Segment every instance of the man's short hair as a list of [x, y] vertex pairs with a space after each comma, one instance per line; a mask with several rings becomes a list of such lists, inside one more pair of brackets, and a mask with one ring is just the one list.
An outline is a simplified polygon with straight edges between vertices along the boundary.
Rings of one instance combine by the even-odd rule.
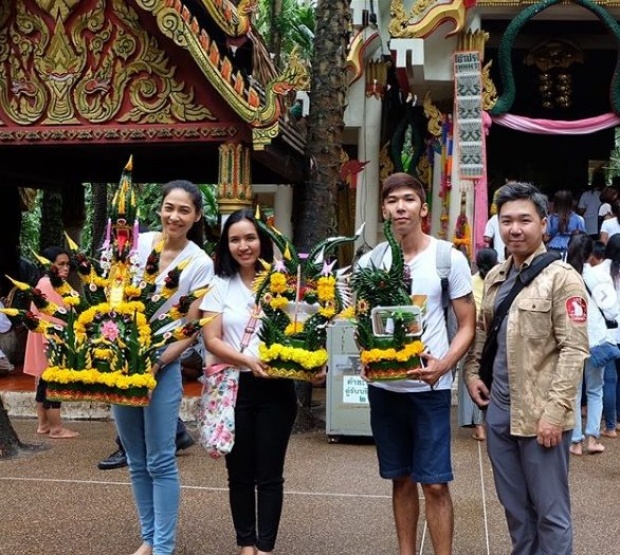
[[391, 175], [387, 178], [385, 180], [382, 187], [382, 202], [394, 191], [401, 188], [410, 188], [416, 193], [424, 204], [426, 201], [426, 192], [424, 187], [418, 179], [404, 172], [398, 172]]
[[496, 202], [498, 215], [500, 214], [502, 206], [508, 202], [520, 200], [528, 200], [533, 203], [538, 214], [542, 219], [548, 216], [548, 206], [547, 197], [535, 186], [529, 183], [515, 182], [511, 182], [503, 185], [501, 190], [497, 197]]

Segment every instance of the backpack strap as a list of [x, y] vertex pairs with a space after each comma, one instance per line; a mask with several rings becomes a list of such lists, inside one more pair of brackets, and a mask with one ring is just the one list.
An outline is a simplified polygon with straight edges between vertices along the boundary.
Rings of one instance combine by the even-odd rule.
[[449, 278], [451, 271], [451, 253], [454, 246], [451, 242], [443, 240], [437, 240], [436, 265], [436, 270], [441, 282], [441, 291], [442, 289], [441, 302], [445, 317], [450, 304], [449, 283]]

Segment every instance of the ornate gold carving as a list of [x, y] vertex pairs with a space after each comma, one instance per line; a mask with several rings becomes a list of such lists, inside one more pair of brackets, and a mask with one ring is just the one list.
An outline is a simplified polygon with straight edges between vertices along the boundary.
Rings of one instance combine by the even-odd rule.
[[251, 206], [253, 198], [251, 183], [251, 172], [250, 149], [242, 144], [226, 143], [219, 146], [219, 170], [218, 193], [218, 202], [223, 213], [230, 213], [240, 208]]
[[270, 144], [272, 140], [278, 136], [279, 130], [279, 125], [276, 121], [276, 123], [269, 127], [253, 127], [252, 132], [253, 146], [255, 150], [264, 150], [266, 146]]
[[489, 60], [489, 62], [483, 66], [481, 77], [483, 86], [482, 103], [482, 107], [484, 111], [488, 111], [494, 107], [498, 99], [498, 95], [496, 87], [490, 76], [490, 70], [493, 60]]
[[202, 0], [202, 2], [213, 19], [226, 34], [232, 37], [237, 37], [246, 35], [251, 27], [251, 19], [258, 6], [258, 0], [241, 0], [236, 7], [230, 0]]
[[232, 139], [239, 133], [236, 126], [221, 126], [204, 123], [200, 125], [177, 124], [173, 127], [168, 126], [118, 127], [108, 126], [99, 128], [67, 127], [51, 127], [47, 129], [28, 129], [20, 130], [0, 128], [0, 143], [13, 144], [37, 142], [45, 143], [80, 142], [89, 143], [93, 142], [102, 143], [113, 143], [130, 141], [162, 141], [166, 142], [190, 140], [211, 140], [219, 142], [223, 139]]
[[[175, 77], [176, 71], [155, 39], [140, 27], [137, 13], [124, 0], [94, 0], [90, 2], [33, 0], [18, 0], [13, 13], [0, 10], [0, 19], [5, 21], [0, 30], [0, 108], [10, 120], [20, 125], [55, 125], [78, 124], [85, 120], [90, 123], [129, 122], [140, 124], [153, 123], [166, 124], [214, 120], [214, 116], [206, 107], [196, 104], [193, 90]], [[33, 8], [27, 8], [34, 2], [51, 15], [58, 15], [52, 31]]]
[[441, 136], [441, 131], [443, 115], [437, 107], [432, 102], [430, 90], [426, 92], [423, 101], [423, 105], [425, 116], [429, 119], [427, 127], [430, 134], [436, 137]]
[[391, 175], [394, 171], [394, 165], [391, 159], [389, 151], [390, 141], [387, 141], [381, 149], [379, 157], [379, 180], [382, 185], [385, 179]]
[[368, 62], [366, 66], [366, 70], [365, 74], [366, 78], [366, 96], [369, 97], [373, 96], [378, 99], [383, 98], [387, 83], [387, 75], [390, 62], [376, 61], [378, 62]]
[[457, 39], [457, 51], [475, 51], [479, 52], [481, 61], [484, 60], [486, 41], [487, 42], [490, 36], [488, 32], [480, 29], [475, 31], [469, 30], [466, 32], [459, 32]]
[[42, 9], [47, 12], [56, 20], [60, 19], [61, 21], [65, 22], [68, 16], [76, 5], [81, 1], [79, 0], [35, 0], [37, 5]]
[[454, 29], [446, 36], [451, 36], [461, 31], [465, 23], [466, 9], [464, 0], [416, 0], [408, 15], [403, 5], [403, 0], [392, 0], [390, 8], [391, 19], [388, 28], [392, 37], [401, 38], [424, 38], [431, 34], [438, 26], [445, 22], [450, 21], [454, 23]]
[[423, 154], [420, 159], [417, 168], [419, 178], [422, 183], [427, 191], [429, 191], [431, 187], [432, 183], [432, 168], [427, 154]]

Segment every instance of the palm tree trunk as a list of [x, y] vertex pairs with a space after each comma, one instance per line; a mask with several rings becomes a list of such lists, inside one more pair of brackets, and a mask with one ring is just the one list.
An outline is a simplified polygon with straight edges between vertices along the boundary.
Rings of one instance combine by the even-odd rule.
[[[336, 233], [337, 229], [335, 206], [338, 186], [344, 124], [345, 99], [347, 90], [346, 79], [346, 56], [349, 38], [348, 34], [350, 19], [349, 0], [320, 0], [317, 4], [315, 13], [316, 23], [312, 69], [307, 155], [309, 159], [309, 176], [306, 183], [296, 191], [298, 198], [297, 206], [301, 207], [296, 219], [295, 242], [301, 252], [307, 252], [310, 247], [325, 238]], [[295, 431], [302, 431], [314, 427], [314, 421], [311, 411], [312, 385], [298, 381], [297, 388], [299, 408]]]

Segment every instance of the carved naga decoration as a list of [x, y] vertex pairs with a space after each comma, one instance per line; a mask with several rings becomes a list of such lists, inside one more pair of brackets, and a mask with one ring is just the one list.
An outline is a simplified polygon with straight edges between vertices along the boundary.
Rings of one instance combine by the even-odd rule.
[[417, 0], [408, 15], [401, 0], [392, 0], [390, 11], [392, 18], [389, 25], [389, 32], [393, 38], [425, 38], [435, 31], [442, 23], [451, 22], [454, 26], [453, 30], [445, 36], [448, 37], [456, 34], [463, 29], [465, 22], [467, 9], [475, 4], [475, 0]]
[[240, 37], [245, 35], [251, 30], [252, 16], [258, 6], [258, 0], [241, 0], [236, 7], [230, 0], [202, 0], [202, 3], [218, 26], [230, 37]]

